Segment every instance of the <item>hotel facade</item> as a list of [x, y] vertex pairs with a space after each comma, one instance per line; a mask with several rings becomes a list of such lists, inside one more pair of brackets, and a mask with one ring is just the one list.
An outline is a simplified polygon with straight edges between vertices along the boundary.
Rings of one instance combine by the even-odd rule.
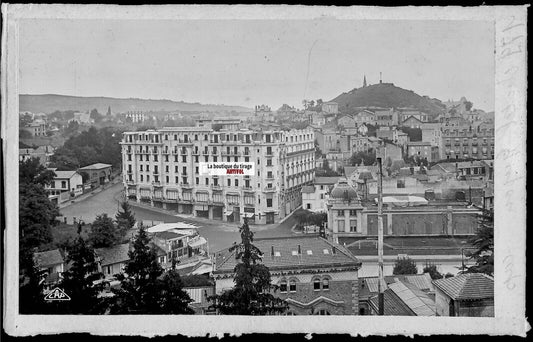
[[[245, 216], [251, 224], [264, 224], [277, 223], [301, 205], [301, 186], [312, 184], [314, 177], [315, 162], [314, 133], [310, 127], [304, 129], [232, 130], [221, 129], [217, 131], [207, 127], [172, 127], [153, 130], [124, 133], [122, 142], [123, 178], [124, 187], [127, 198], [153, 206], [199, 217], [232, 222], [242, 222]], [[200, 173], [200, 162], [221, 162], [232, 163], [249, 162], [254, 164], [254, 175], [235, 175], [213, 176]]]

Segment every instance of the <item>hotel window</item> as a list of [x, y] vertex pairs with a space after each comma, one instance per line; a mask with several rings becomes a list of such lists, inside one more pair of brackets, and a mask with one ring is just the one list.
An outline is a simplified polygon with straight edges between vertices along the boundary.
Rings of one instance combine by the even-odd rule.
[[217, 162], [218, 159], [217, 156], [213, 156], [213, 162]]
[[143, 154], [139, 155], [139, 160], [142, 161], [143, 161], [143, 155], [141, 155]]
[[286, 293], [287, 291], [287, 282], [286, 280], [282, 280], [280, 283], [280, 292], [282, 293]]
[[267, 198], [267, 207], [272, 207], [272, 199]]
[[323, 278], [322, 285], [322, 289], [325, 291], [329, 290], [329, 279], [325, 278], [324, 280]]
[[350, 232], [356, 232], [357, 230], [357, 220], [350, 220]]
[[337, 216], [344, 216], [344, 210], [338, 210], [337, 212]]
[[187, 175], [187, 167], [183, 166], [182, 169], [182, 173], [183, 175]]
[[196, 177], [195, 180], [195, 184], [198, 185], [199, 185], [199, 177]]
[[249, 162], [249, 157], [245, 157], [245, 162]]
[[195, 163], [198, 163], [199, 161], [199, 156], [195, 156]]
[[338, 232], [345, 232], [345, 221], [343, 220], [339, 220], [338, 223]]
[[143, 170], [143, 166], [141, 163], [140, 168], [141, 173]]
[[146, 171], [149, 172], [150, 170], [150, 169], [149, 165], [146, 165]]
[[229, 179], [227, 179], [227, 182], [228, 186], [231, 186], [231, 180]]
[[314, 291], [320, 291], [321, 287], [321, 283], [319, 278], [315, 278], [313, 282], [313, 287]]
[[350, 216], [357, 216], [357, 211], [355, 210], [350, 210], [349, 213]]
[[235, 179], [235, 185], [236, 187], [240, 185], [239, 184], [238, 179]]
[[272, 159], [267, 159], [267, 166], [272, 166]]
[[183, 155], [185, 156], [182, 156], [182, 162], [187, 162], [187, 156]]
[[167, 155], [165, 155], [165, 162], [168, 162], [169, 160], [169, 156]]
[[166, 176], [166, 182], [168, 185], [169, 181], [169, 176]]
[[177, 162], [178, 162], [178, 155], [175, 155], [174, 161]]
[[292, 292], [296, 292], [296, 281], [293, 279], [291, 279], [289, 283], [289, 291]]
[[199, 168], [197, 165], [195, 168], [195, 173], [198, 174], [199, 174]]

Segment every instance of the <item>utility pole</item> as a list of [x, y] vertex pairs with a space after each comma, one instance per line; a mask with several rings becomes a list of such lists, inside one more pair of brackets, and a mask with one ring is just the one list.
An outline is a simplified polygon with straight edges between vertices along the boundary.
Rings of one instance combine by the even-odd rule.
[[382, 208], [383, 204], [382, 191], [382, 161], [381, 156], [377, 158], [378, 166], [378, 266], [379, 270], [378, 289], [379, 315], [384, 315], [384, 296], [382, 286], [384, 284], [383, 265], [383, 227]]

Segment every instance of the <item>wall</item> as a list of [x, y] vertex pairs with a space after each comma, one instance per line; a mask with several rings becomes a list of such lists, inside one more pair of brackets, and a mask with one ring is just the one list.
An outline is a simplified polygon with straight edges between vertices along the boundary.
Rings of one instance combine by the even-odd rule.
[[436, 315], [439, 316], [450, 316], [449, 305], [451, 299], [446, 295], [439, 289], [435, 287], [435, 293]]
[[494, 299], [485, 299], [484, 300], [466, 301], [456, 301], [456, 310], [457, 316], [480, 317], [494, 317]]

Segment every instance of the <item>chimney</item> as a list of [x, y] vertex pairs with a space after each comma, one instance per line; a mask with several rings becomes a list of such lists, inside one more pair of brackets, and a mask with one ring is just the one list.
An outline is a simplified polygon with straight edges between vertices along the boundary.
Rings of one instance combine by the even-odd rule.
[[298, 255], [301, 255], [302, 254], [301, 249], [301, 245], [298, 245]]
[[336, 247], [334, 246], [332, 246], [332, 254], [335, 255], [336, 253]]
[[274, 247], [275, 246], [271, 245], [271, 255], [273, 258], [275, 254], [274, 251]]

